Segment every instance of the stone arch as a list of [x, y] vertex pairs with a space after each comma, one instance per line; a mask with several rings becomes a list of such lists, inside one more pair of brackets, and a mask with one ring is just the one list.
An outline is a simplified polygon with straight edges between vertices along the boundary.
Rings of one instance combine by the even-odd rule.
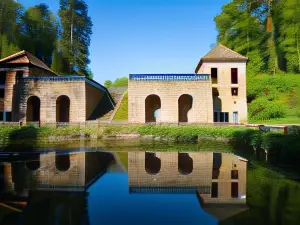
[[40, 121], [40, 98], [36, 96], [32, 96], [28, 98], [27, 102], [26, 117], [26, 121], [31, 122], [35, 122]]
[[25, 164], [26, 168], [31, 171], [34, 171], [40, 168], [40, 154], [32, 154], [34, 155], [30, 156], [30, 160], [26, 161]]
[[152, 174], [153, 175], [158, 174], [161, 168], [161, 161], [156, 155], [156, 153], [149, 152], [145, 152], [145, 169], [148, 174]]
[[192, 173], [193, 171], [193, 160], [189, 155], [189, 153], [182, 153], [178, 152], [178, 172], [184, 175], [187, 175]]
[[56, 101], [56, 122], [70, 122], [70, 99], [69, 97], [65, 95], [62, 95], [58, 97]]
[[154, 94], [146, 97], [145, 102], [145, 121], [148, 122], [157, 122], [157, 121], [160, 117], [161, 101], [159, 96]]
[[69, 170], [70, 166], [70, 154], [68, 153], [57, 153], [56, 151], [55, 157], [55, 161], [56, 169], [60, 171], [65, 171]]
[[178, 121], [181, 122], [188, 122], [188, 112], [192, 109], [193, 103], [193, 97], [191, 95], [187, 94], [182, 94], [178, 99]]

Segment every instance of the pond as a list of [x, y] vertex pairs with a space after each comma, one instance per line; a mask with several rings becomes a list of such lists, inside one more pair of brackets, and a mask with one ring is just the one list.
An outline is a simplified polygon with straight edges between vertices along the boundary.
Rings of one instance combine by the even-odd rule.
[[136, 143], [124, 142], [121, 145], [113, 142], [104, 144], [88, 142], [80, 145], [72, 143], [59, 146], [55, 144], [50, 147], [41, 147], [31, 148], [18, 145], [11, 147], [1, 154], [0, 185], [0, 224], [26, 224], [30, 225], [51, 224], [73, 225], [78, 224], [133, 224], [176, 224], [180, 225], [193, 224], [271, 224], [296, 225], [300, 224], [300, 183], [288, 179], [283, 175], [244, 157], [240, 156], [225, 144], [213, 144], [209, 142], [198, 145], [177, 145]]

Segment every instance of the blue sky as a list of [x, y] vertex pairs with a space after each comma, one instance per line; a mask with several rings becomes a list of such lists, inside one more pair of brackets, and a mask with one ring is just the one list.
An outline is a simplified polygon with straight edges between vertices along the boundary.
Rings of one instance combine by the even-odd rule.
[[[215, 27], [214, 18], [221, 10], [222, 5], [230, 1], [228, 0], [86, 0], [89, 7], [89, 15], [92, 19], [93, 25], [93, 32], [90, 50], [91, 68], [94, 74], [94, 79], [103, 84], [106, 79], [114, 80], [119, 77], [127, 76], [131, 73], [193, 73], [196, 66], [200, 58], [206, 54], [210, 49], [210, 45], [216, 42], [217, 31]], [[57, 13], [59, 6], [59, 0], [18, 0], [26, 7], [41, 3], [46, 3], [53, 12]]]

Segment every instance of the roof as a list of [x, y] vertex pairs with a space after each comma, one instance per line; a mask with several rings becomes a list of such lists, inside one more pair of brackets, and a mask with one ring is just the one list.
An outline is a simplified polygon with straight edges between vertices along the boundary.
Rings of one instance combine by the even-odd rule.
[[203, 62], [226, 61], [232, 61], [236, 62], [237, 61], [241, 62], [245, 62], [249, 59], [248, 58], [220, 44], [219, 44], [215, 47], [203, 57], [200, 60], [195, 70], [196, 74], [200, 68]]
[[26, 56], [30, 64], [48, 71], [53, 72], [51, 73], [58, 75], [50, 69], [46, 64], [34, 56], [30, 53], [24, 50], [21, 51], [16, 53], [0, 60], [0, 63], [4, 63], [13, 59], [18, 58], [24, 56]]

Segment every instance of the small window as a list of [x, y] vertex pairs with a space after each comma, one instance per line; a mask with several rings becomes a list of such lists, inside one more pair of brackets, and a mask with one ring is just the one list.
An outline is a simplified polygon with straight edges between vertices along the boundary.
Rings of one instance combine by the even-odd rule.
[[218, 78], [217, 77], [218, 73], [217, 68], [211, 68], [211, 74], [212, 84], [217, 84], [218, 82]]
[[231, 197], [234, 198], [238, 198], [238, 182], [232, 182], [231, 185]]
[[11, 122], [12, 120], [12, 112], [6, 112], [6, 121]]
[[4, 98], [5, 94], [5, 89], [0, 89], [0, 98]]
[[220, 115], [220, 122], [224, 122], [224, 112], [221, 112]]
[[1, 110], [0, 115], [0, 121], [3, 121], [3, 114], [4, 114]]
[[238, 170], [232, 170], [231, 173], [231, 179], [238, 179]]
[[214, 122], [218, 122], [218, 118], [219, 112], [214, 112]]
[[229, 114], [230, 113], [226, 112], [224, 114], [224, 122], [229, 122]]
[[212, 182], [211, 193], [211, 197], [213, 198], [217, 198], [218, 196], [218, 183], [216, 182]]
[[231, 83], [234, 84], [238, 84], [238, 69], [236, 68], [232, 68], [231, 71]]
[[232, 96], [238, 96], [238, 88], [232, 88], [231, 90]]
[[2, 72], [4, 71], [0, 72], [0, 85], [5, 85], [6, 81], [6, 72]]

